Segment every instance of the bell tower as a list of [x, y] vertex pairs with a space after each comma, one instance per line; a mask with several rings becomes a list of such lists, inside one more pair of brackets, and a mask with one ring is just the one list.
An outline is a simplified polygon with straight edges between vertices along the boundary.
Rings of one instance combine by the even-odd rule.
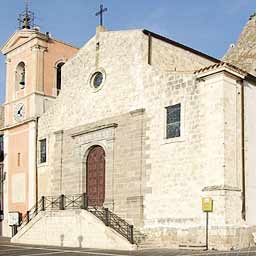
[[19, 212], [24, 215], [37, 201], [37, 176], [38, 164], [37, 145], [38, 141], [37, 134], [37, 126], [38, 120], [47, 110], [50, 105], [61, 92], [61, 68], [79, 49], [66, 43], [53, 38], [48, 32], [44, 33], [40, 31], [40, 28], [34, 26], [34, 13], [29, 10], [28, 1], [26, 0], [25, 10], [19, 16], [19, 29], [10, 37], [1, 50], [6, 57], [6, 93], [4, 107], [5, 116], [4, 133], [4, 147], [5, 151], [4, 170], [7, 175], [5, 182], [4, 203], [4, 231], [3, 235], [10, 236], [10, 229], [8, 226], [8, 212]]

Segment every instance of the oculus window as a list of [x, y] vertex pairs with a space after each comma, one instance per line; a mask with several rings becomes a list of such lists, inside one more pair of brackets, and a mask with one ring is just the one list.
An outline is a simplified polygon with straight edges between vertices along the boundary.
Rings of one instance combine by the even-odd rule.
[[181, 117], [181, 105], [180, 103], [178, 104], [166, 107], [166, 137], [167, 139], [170, 138], [180, 137]]
[[102, 85], [103, 81], [103, 73], [99, 72], [96, 72], [92, 77], [92, 78], [91, 82], [93, 87], [96, 89], [97, 89]]
[[46, 144], [46, 139], [43, 139], [39, 141], [40, 151], [40, 163], [45, 163], [47, 159], [47, 155]]

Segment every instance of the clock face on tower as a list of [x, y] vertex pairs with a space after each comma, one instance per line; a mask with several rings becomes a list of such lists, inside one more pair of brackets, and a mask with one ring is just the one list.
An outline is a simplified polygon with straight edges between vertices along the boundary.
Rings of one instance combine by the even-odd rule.
[[24, 119], [25, 115], [25, 107], [23, 103], [18, 103], [15, 107], [14, 113], [14, 117], [16, 121], [20, 121]]

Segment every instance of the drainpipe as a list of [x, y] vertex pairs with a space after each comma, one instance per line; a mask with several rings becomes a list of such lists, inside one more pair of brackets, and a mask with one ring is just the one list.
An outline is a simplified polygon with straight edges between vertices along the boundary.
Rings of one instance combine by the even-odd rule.
[[246, 193], [245, 188], [246, 190], [245, 181], [245, 108], [244, 89], [244, 81], [242, 81], [241, 84], [241, 138], [242, 154], [241, 158], [242, 164], [242, 216], [243, 220], [246, 220]]
[[62, 190], [63, 174], [63, 129], [61, 132], [61, 157], [60, 162], [61, 160], [60, 165], [61, 163], [60, 170], [60, 194], [64, 193], [63, 192]]
[[37, 165], [38, 161], [38, 156], [37, 152], [38, 148], [38, 123], [39, 117], [36, 117], [35, 124], [35, 171], [36, 181], [35, 179], [36, 187], [36, 196], [35, 200], [36, 208], [38, 207], [38, 163]]
[[151, 65], [152, 63], [152, 36], [149, 32], [148, 37], [148, 64]]

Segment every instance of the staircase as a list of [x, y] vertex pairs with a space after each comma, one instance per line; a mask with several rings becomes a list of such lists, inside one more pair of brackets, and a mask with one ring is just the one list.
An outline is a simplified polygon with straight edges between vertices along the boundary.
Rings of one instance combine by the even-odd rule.
[[[94, 230], [91, 229], [93, 224], [99, 235], [100, 232], [104, 233], [100, 239], [108, 240], [106, 244], [110, 244], [112, 240], [124, 245], [124, 249], [131, 248], [135, 248], [134, 241], [133, 226], [128, 224], [125, 220], [120, 217], [106, 208], [93, 206], [88, 206], [88, 197], [84, 192], [83, 194], [73, 195], [62, 195], [55, 197], [46, 197], [44, 196], [24, 215], [17, 228], [17, 232], [11, 240], [15, 242], [23, 242], [25, 236], [31, 243], [31, 238], [40, 235], [47, 237], [46, 233], [48, 234], [59, 232], [60, 241], [60, 245], [63, 245], [63, 240], [61, 243], [61, 236], [66, 232], [68, 228], [74, 232], [76, 237], [83, 237], [87, 239], [90, 237], [95, 240], [99, 240], [99, 238], [96, 239]], [[79, 229], [79, 233], [83, 233], [83, 236], [79, 235], [75, 230]], [[87, 240], [86, 245], [95, 244]], [[125, 239], [131, 246], [125, 245]], [[42, 230], [36, 233], [35, 229]], [[67, 246], [72, 246], [69, 242]], [[64, 236], [68, 237], [69, 233]], [[62, 228], [66, 225], [66, 229]], [[107, 233], [109, 237], [105, 237]], [[77, 225], [76, 229], [73, 226]]]

